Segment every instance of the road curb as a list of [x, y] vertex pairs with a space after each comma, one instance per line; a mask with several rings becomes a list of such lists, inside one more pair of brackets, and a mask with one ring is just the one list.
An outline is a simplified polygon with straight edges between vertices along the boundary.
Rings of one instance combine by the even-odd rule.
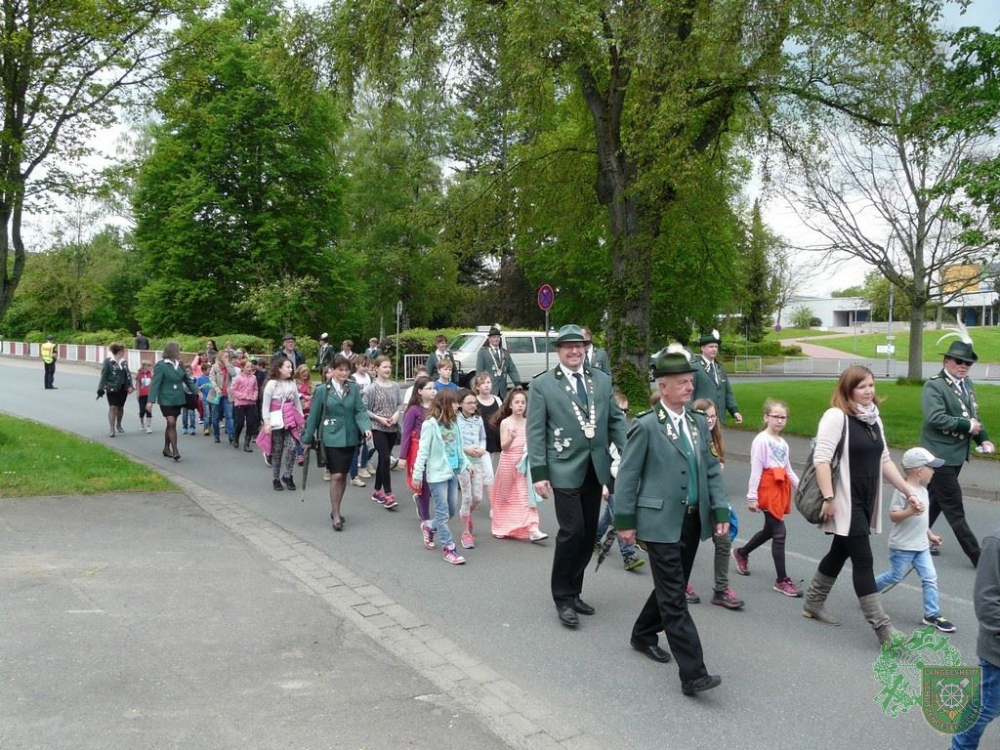
[[500, 739], [513, 747], [537, 750], [571, 747], [575, 750], [604, 749], [609, 739], [581, 733], [576, 727], [545, 708], [545, 703], [506, 679], [405, 607], [307, 541], [227, 498], [173, 472], [153, 466], [177, 485], [189, 499], [217, 521], [292, 575], [304, 589], [322, 599], [330, 609], [445, 693], [457, 703], [478, 716]]

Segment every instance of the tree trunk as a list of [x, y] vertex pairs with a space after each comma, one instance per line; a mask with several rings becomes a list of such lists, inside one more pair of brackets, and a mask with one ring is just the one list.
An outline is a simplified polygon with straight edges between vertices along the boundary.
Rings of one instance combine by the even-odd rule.
[[912, 301], [910, 317], [910, 337], [907, 378], [914, 381], [923, 379], [922, 366], [922, 345], [924, 329], [924, 317], [927, 301], [922, 298], [916, 298]]

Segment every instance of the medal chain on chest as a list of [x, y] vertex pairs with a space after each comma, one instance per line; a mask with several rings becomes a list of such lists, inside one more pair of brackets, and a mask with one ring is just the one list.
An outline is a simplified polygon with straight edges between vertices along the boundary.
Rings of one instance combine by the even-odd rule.
[[503, 356], [501, 348], [494, 351], [491, 347], [490, 352], [491, 358], [494, 364], [493, 371], [495, 377], [500, 377], [503, 361]]
[[589, 439], [593, 439], [596, 435], [596, 410], [593, 386], [591, 381], [587, 380], [587, 385], [589, 413], [586, 420], [575, 399], [572, 398], [574, 391], [570, 385], [565, 386], [567, 392], [570, 396], [570, 401], [576, 418], [585, 436]]

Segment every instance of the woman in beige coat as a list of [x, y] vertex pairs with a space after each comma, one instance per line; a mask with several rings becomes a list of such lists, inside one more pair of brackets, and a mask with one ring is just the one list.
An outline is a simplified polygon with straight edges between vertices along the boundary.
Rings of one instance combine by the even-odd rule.
[[[881, 499], [883, 478], [908, 497], [914, 493], [891, 460], [879, 414], [873, 373], [863, 366], [850, 366], [841, 376], [831, 398], [831, 406], [820, 420], [813, 457], [817, 483], [824, 496], [821, 530], [834, 536], [830, 550], [822, 560], [805, 596], [804, 616], [832, 625], [841, 625], [840, 620], [824, 611], [823, 605], [847, 560], [851, 560], [854, 589], [866, 619], [875, 631], [881, 644], [888, 642], [895, 631], [889, 618], [884, 611], [876, 588], [870, 539], [870, 532], [881, 533]], [[831, 467], [842, 440], [835, 484]]]

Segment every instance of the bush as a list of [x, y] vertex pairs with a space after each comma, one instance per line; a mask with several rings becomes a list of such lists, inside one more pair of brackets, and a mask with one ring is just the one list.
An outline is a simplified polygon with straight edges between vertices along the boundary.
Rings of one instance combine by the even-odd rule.
[[815, 318], [813, 311], [806, 306], [801, 306], [793, 310], [791, 316], [793, 327], [803, 329], [808, 329], [812, 327], [812, 322]]
[[817, 317], [811, 317], [809, 323], [809, 327], [822, 327], [822, 320]]
[[[402, 354], [430, 354], [435, 348], [434, 338], [438, 335], [445, 335], [450, 342], [459, 334], [469, 330], [469, 328], [455, 328], [437, 329], [415, 328], [402, 331], [399, 338], [399, 348]], [[383, 353], [392, 358], [396, 357], [396, 335], [387, 335], [388, 346], [383, 347]], [[366, 347], [362, 346], [359, 350], [357, 346], [356, 349], [363, 352]]]

